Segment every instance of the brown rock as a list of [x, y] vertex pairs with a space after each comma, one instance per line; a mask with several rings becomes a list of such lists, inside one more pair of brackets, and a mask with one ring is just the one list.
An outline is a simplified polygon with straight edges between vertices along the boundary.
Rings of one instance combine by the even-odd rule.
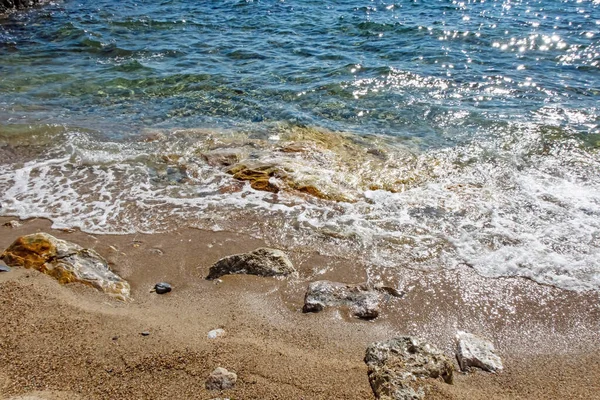
[[110, 270], [105, 259], [91, 249], [85, 249], [76, 244], [59, 239], [45, 233], [37, 233], [20, 237], [8, 248], [4, 251], [0, 257], [6, 264], [13, 267], [18, 266], [35, 269], [53, 277], [63, 284], [73, 282], [80, 282], [91, 286], [122, 300], [130, 299], [130, 284]]
[[231, 174], [232, 174], [235, 179], [249, 181], [252, 188], [257, 190], [273, 192], [276, 193], [281, 189], [271, 181], [271, 177], [282, 178], [286, 175], [282, 169], [276, 166], [267, 164], [261, 165], [255, 165], [237, 164], [226, 171]]
[[384, 400], [418, 400], [424, 397], [428, 379], [441, 379], [448, 384], [452, 384], [453, 380], [454, 367], [450, 359], [439, 350], [422, 340], [408, 336], [394, 338], [388, 341], [372, 343], [367, 349], [364, 362], [367, 364], [369, 381], [376, 398]]
[[221, 259], [210, 268], [209, 273], [206, 279], [212, 280], [228, 274], [248, 274], [268, 277], [277, 276], [286, 276], [296, 271], [291, 262], [285, 253], [277, 249], [263, 248], [259, 248], [251, 252], [233, 255]]

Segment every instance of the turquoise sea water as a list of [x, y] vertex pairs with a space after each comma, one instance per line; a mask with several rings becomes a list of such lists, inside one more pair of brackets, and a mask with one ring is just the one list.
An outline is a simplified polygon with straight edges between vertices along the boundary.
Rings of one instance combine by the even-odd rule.
[[[519, 1], [272, 1], [82, 1], [59, 2], [0, 18], [0, 214], [48, 217], [58, 226], [75, 226], [91, 232], [163, 231], [186, 225], [215, 229], [233, 229], [256, 235], [282, 247], [308, 246], [330, 254], [354, 254], [374, 264], [373, 275], [399, 267], [450, 268], [465, 263], [486, 276], [522, 276], [573, 290], [600, 289], [600, 2], [583, 0]], [[271, 178], [279, 193], [258, 191], [234, 179], [224, 166], [209, 162], [208, 152], [234, 152], [238, 163], [282, 168]], [[307, 185], [318, 188], [324, 199], [297, 189]], [[288, 151], [293, 142], [304, 150]]]

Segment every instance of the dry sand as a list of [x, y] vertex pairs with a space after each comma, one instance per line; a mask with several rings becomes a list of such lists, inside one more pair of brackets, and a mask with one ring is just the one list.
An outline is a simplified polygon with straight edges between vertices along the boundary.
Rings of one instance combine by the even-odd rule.
[[[492, 339], [506, 367], [499, 375], [480, 372], [458, 375], [454, 385], [434, 383], [428, 399], [600, 399], [600, 296], [596, 293], [579, 294], [537, 284], [524, 279], [493, 279], [480, 277], [467, 268], [427, 273], [405, 269], [381, 279], [406, 291], [404, 299], [389, 299], [376, 321], [363, 321], [350, 318], [345, 310], [330, 310], [317, 314], [301, 313], [304, 290], [310, 280], [329, 279], [355, 283], [365, 280], [367, 267], [348, 260], [327, 258], [312, 252], [288, 251], [299, 272], [298, 278], [280, 279], [245, 276], [225, 276], [221, 284], [204, 280], [210, 266], [224, 256], [253, 249], [265, 243], [233, 233], [183, 229], [172, 233], [147, 235], [91, 235], [81, 232], [53, 231], [46, 220], [28, 220], [16, 229], [2, 225], [10, 219], [0, 217], [0, 251], [21, 235], [42, 231], [96, 250], [108, 260], [115, 271], [131, 283], [133, 302], [124, 304], [79, 283], [61, 286], [51, 278], [31, 270], [16, 268], [0, 275], [0, 398], [21, 399], [264, 399], [373, 399], [363, 359], [367, 343], [401, 334], [419, 335], [453, 356], [455, 330], [466, 330]], [[221, 393], [204, 389], [205, 378], [217, 365], [238, 373], [237, 388]], [[155, 283], [168, 280], [175, 289], [169, 294], [159, 295], [149, 292]], [[216, 328], [224, 328], [227, 336], [208, 340], [207, 332]]]

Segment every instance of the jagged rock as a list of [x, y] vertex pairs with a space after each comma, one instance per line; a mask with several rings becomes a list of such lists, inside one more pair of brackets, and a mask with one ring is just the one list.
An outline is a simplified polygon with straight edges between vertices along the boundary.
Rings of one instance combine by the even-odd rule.
[[367, 349], [364, 361], [367, 365], [369, 381], [376, 398], [384, 400], [415, 400], [424, 398], [427, 385], [426, 378], [441, 379], [448, 384], [452, 384], [454, 369], [452, 362], [442, 352], [431, 345], [420, 339], [408, 336], [402, 336], [386, 341], [372, 343]]
[[456, 336], [457, 344], [457, 357], [461, 370], [466, 371], [472, 367], [476, 367], [491, 372], [501, 371], [503, 367], [501, 359], [495, 352], [494, 345], [489, 341], [467, 332], [459, 331]]
[[230, 389], [234, 387], [237, 380], [237, 375], [234, 373], [229, 371], [222, 367], [218, 367], [211, 373], [206, 381], [205, 386], [207, 390], [225, 390]]
[[287, 255], [280, 250], [268, 248], [259, 248], [251, 252], [233, 255], [221, 259], [210, 268], [209, 273], [206, 279], [212, 280], [228, 274], [248, 274], [268, 277], [273, 276], [286, 276], [296, 271]]
[[305, 296], [303, 312], [317, 312], [321, 311], [326, 307], [331, 307], [348, 306], [352, 314], [359, 318], [368, 319], [372, 319], [377, 317], [379, 313], [379, 307], [381, 300], [381, 296], [380, 292], [367, 284], [352, 285], [324, 280], [310, 283]]
[[53, 277], [63, 284], [73, 282], [80, 282], [91, 286], [122, 300], [130, 299], [130, 284], [112, 272], [109, 268], [105, 259], [92, 249], [85, 249], [76, 244], [56, 238], [46, 233], [36, 233], [18, 238], [0, 257], [9, 266], [21, 266], [27, 268], [33, 268]]

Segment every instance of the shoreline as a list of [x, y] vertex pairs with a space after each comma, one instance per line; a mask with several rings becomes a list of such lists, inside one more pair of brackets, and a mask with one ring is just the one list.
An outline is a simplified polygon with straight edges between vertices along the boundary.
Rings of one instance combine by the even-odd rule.
[[[435, 383], [427, 399], [600, 398], [600, 295], [594, 292], [578, 293], [541, 285], [523, 278], [483, 278], [468, 268], [424, 272], [400, 268], [381, 280], [407, 293], [404, 297], [384, 303], [379, 317], [371, 322], [353, 319], [342, 309], [329, 309], [317, 314], [301, 313], [305, 289], [310, 281], [325, 279], [348, 283], [364, 282], [369, 266], [298, 249], [287, 252], [298, 271], [298, 278], [280, 279], [238, 275], [223, 277], [220, 284], [205, 280], [209, 267], [220, 258], [264, 246], [261, 240], [229, 232], [215, 232], [186, 228], [169, 233], [112, 235], [92, 235], [78, 231], [70, 233], [50, 228], [50, 221], [39, 219], [27, 220], [15, 229], [3, 225], [13, 218], [0, 217], [0, 247], [4, 250], [19, 236], [40, 231], [99, 251], [116, 273], [131, 283], [133, 302], [124, 304], [79, 283], [61, 286], [50, 277], [20, 267], [0, 275], [0, 299], [4, 308], [0, 321], [5, 328], [0, 331], [0, 399], [32, 393], [48, 399], [159, 398], [322, 399], [373, 399], [363, 359], [367, 344], [402, 334], [421, 336], [453, 358], [455, 331], [464, 329], [492, 340], [506, 367], [501, 374], [477, 372], [457, 375], [454, 385]], [[218, 365], [238, 373], [237, 388], [220, 394], [204, 389], [205, 378]], [[161, 297], [149, 291], [159, 281], [171, 282], [174, 291]], [[218, 327], [227, 331], [223, 338], [207, 339], [207, 332]], [[139, 334], [145, 330], [151, 333], [146, 338]]]

